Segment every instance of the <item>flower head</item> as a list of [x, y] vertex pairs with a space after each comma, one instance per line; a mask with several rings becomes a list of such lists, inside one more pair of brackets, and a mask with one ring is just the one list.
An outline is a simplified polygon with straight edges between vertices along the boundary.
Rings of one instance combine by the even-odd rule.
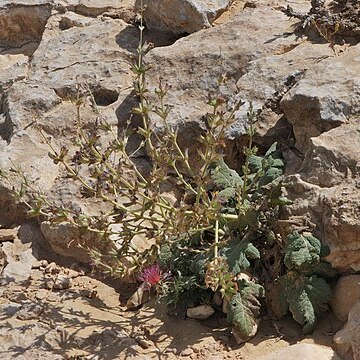
[[151, 285], [155, 285], [170, 278], [171, 275], [170, 272], [163, 272], [158, 264], [154, 264], [147, 268], [145, 268], [139, 276], [138, 279], [141, 281], [149, 283]]

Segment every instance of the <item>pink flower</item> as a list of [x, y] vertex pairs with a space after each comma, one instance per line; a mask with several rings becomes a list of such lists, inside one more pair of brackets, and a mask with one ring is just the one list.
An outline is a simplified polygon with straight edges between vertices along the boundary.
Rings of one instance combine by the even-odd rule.
[[170, 272], [163, 272], [158, 264], [154, 264], [149, 267], [144, 269], [143, 272], [139, 275], [138, 279], [141, 281], [149, 283], [150, 285], [154, 285], [158, 284], [162, 281], [168, 280], [171, 276]]

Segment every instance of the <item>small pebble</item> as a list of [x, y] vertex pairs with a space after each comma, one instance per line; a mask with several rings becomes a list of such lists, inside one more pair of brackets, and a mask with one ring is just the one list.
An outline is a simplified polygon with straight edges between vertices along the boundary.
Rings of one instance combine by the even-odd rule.
[[195, 353], [199, 353], [200, 351], [201, 350], [197, 347], [192, 347], [192, 348], [194, 352]]
[[56, 264], [57, 263], [53, 262], [48, 265], [47, 265], [45, 269], [45, 273], [51, 274], [55, 274], [60, 272], [60, 270]]
[[38, 291], [37, 291], [35, 295], [36, 299], [41, 300], [45, 299], [47, 297], [48, 293], [48, 291], [43, 289]]
[[21, 309], [17, 313], [17, 318], [21, 320], [30, 320], [38, 318], [39, 315], [44, 311], [44, 307], [39, 304], [33, 303], [28, 303], [23, 305]]
[[183, 350], [180, 354], [181, 356], [186, 357], [192, 355], [194, 352], [192, 348], [187, 348]]
[[71, 278], [70, 278], [64, 275], [58, 275], [56, 279], [55, 280], [53, 288], [57, 290], [61, 290], [68, 289], [72, 286]]

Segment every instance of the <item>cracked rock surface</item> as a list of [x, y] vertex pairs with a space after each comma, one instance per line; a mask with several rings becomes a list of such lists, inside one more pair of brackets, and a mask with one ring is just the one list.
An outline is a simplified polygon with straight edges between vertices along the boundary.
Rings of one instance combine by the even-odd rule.
[[[151, 67], [148, 76], [150, 90], [158, 86], [159, 76], [172, 85], [166, 101], [173, 106], [169, 121], [177, 126], [181, 148], [187, 148], [194, 167], [197, 163], [198, 145], [196, 138], [206, 130], [204, 116], [209, 110], [206, 101], [208, 92], [215, 88], [217, 79], [224, 71], [230, 79], [226, 95], [230, 101], [241, 100], [244, 104], [236, 114], [237, 119], [228, 132], [226, 160], [235, 170], [241, 167], [240, 158], [246, 126], [245, 116], [251, 102], [256, 110], [261, 111], [256, 142], [262, 151], [276, 141], [280, 143], [286, 161], [287, 191], [294, 204], [288, 207], [285, 220], [299, 227], [310, 227], [316, 236], [330, 246], [329, 262], [339, 271], [347, 274], [360, 271], [360, 41], [358, 31], [347, 32], [346, 41], [334, 50], [320, 34], [299, 33], [299, 18], [288, 16], [283, 10], [291, 4], [297, 12], [305, 14], [310, 10], [311, 2], [307, 0], [292, 1], [280, 0], [225, 1], [175, 0], [154, 2], [149, 0], [146, 16], [149, 29], [145, 31], [145, 39], [154, 45], [144, 59]], [[115, 130], [123, 127], [133, 103], [131, 66], [138, 44], [136, 21], [135, 0], [0, 0], [0, 167], [7, 169], [14, 165], [21, 167], [52, 200], [86, 212], [107, 210], [102, 203], [92, 203], [82, 195], [77, 185], [65, 178], [61, 170], [48, 156], [49, 149], [34, 125], [38, 125], [55, 146], [73, 149], [72, 140], [76, 132], [77, 112], [73, 102], [79, 96], [85, 96], [81, 111], [84, 125], [89, 129], [96, 124], [97, 115], [93, 101]], [[97, 239], [65, 224], [44, 223], [29, 227], [26, 222], [25, 209], [12, 198], [9, 184], [0, 181], [0, 230], [18, 228], [27, 234], [28, 243], [41, 238], [41, 246], [86, 264], [90, 262], [86, 252], [77, 245], [92, 244]], [[26, 246], [17, 248], [17, 240], [0, 234], [0, 267], [4, 283], [11, 284], [29, 280], [29, 272], [36, 262], [37, 253]], [[51, 293], [50, 300], [58, 301], [58, 291], [70, 292], [77, 288], [74, 279], [60, 277], [58, 289], [43, 288], [36, 301]], [[8, 311], [11, 315], [19, 304], [20, 293], [10, 299]], [[325, 5], [346, 5], [353, 6], [354, 2], [328, 0]], [[110, 342], [118, 333], [101, 333]], [[102, 243], [101, 251], [111, 251], [112, 244]], [[138, 159], [147, 165], [146, 152], [141, 152]], [[49, 329], [34, 327], [40, 337]], [[152, 125], [161, 131], [159, 122], [154, 117]], [[98, 341], [87, 333], [87, 341]], [[20, 258], [24, 264], [17, 267]], [[88, 96], [90, 89], [94, 99]]]

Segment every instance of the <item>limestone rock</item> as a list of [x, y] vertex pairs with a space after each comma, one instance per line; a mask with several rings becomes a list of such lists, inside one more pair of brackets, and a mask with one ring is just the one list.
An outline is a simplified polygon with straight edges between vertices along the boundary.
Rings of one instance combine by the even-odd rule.
[[149, 29], [154, 29], [181, 35], [184, 34], [189, 34], [211, 26], [212, 22], [224, 11], [228, 8], [232, 1], [233, 0], [149, 0], [145, 0], [145, 18], [146, 24]]
[[215, 311], [212, 306], [208, 305], [198, 305], [200, 306], [189, 308], [187, 310], [187, 314], [186, 312], [187, 317], [193, 319], [204, 320], [208, 318], [213, 315]]
[[6, 242], [2, 244], [2, 251], [4, 252], [6, 260], [5, 266], [2, 273], [2, 278], [7, 282], [21, 282], [26, 280], [30, 277], [31, 273], [32, 265], [36, 262], [36, 258], [33, 254], [33, 249], [30, 244], [22, 244], [18, 238], [14, 243]]
[[22, 307], [17, 313], [17, 318], [21, 320], [29, 320], [36, 319], [43, 313], [44, 309], [44, 308], [41, 304], [37, 303], [25, 303]]
[[[42, 232], [54, 251], [59, 254], [66, 257], [71, 257], [81, 262], [85, 262], [86, 263], [91, 262], [87, 249], [96, 246], [102, 253], [109, 253], [110, 250], [114, 248], [114, 244], [101, 240], [97, 233], [87, 232], [83, 232], [77, 227], [68, 223], [52, 224], [48, 222], [43, 222], [41, 225]], [[79, 247], [80, 244], [84, 247]]]
[[[158, 87], [159, 76], [172, 86], [165, 100], [173, 106], [168, 118], [169, 123], [178, 128], [178, 139], [180, 146], [189, 150], [189, 158], [194, 160], [195, 166], [198, 156], [199, 144], [196, 140], [205, 130], [204, 116], [212, 110], [207, 104], [207, 97], [210, 92], [217, 88], [217, 80], [224, 72], [231, 79], [240, 79], [246, 72], [251, 62], [279, 52], [282, 48], [295, 47], [299, 42], [295, 36], [278, 37], [277, 34], [291, 33], [292, 23], [284, 14], [271, 8], [260, 7], [254, 9], [246, 8], [225, 24], [192, 34], [177, 41], [171, 46], [155, 48], [147, 54], [146, 62], [152, 65], [151, 69], [148, 74], [150, 90]], [[236, 124], [237, 128], [228, 137], [237, 140], [245, 131], [243, 119]], [[226, 90], [226, 97], [230, 98], [237, 93], [234, 82], [230, 81]], [[161, 132], [162, 124], [157, 118], [153, 118], [153, 126], [155, 130]], [[296, 66], [280, 77], [277, 86], [281, 88], [281, 82], [297, 67]]]
[[360, 95], [360, 46], [358, 45], [347, 50], [343, 56], [335, 57], [331, 56], [326, 58], [322, 61], [308, 69], [304, 77], [281, 99], [281, 106], [287, 118], [294, 126], [294, 130], [298, 146], [301, 150], [305, 150], [311, 137], [314, 137], [333, 128], [346, 123], [352, 120], [356, 121], [360, 113], [360, 107], [359, 103]]
[[320, 360], [342, 360], [335, 353], [331, 348], [321, 346], [313, 344], [299, 343], [276, 351], [265, 356], [257, 357], [256, 360], [277, 360], [281, 359], [304, 360], [311, 360], [315, 359]]
[[2, 242], [9, 241], [13, 241], [17, 237], [18, 229], [0, 229], [0, 243]]
[[360, 220], [358, 206], [360, 201], [359, 182], [359, 175], [360, 154], [358, 150], [360, 146], [360, 126], [355, 122], [338, 127], [310, 140], [310, 147], [303, 161], [303, 165], [298, 174], [290, 177], [286, 180], [288, 196], [294, 200], [294, 204], [286, 209], [290, 218], [295, 222], [300, 221], [299, 226], [303, 226], [307, 223], [313, 227], [315, 235], [329, 246], [331, 252], [327, 259], [335, 268], [344, 271], [360, 271]]
[[331, 302], [331, 307], [333, 312], [338, 319], [345, 323], [347, 321], [349, 312], [355, 303], [360, 300], [360, 275], [346, 275], [341, 277], [337, 282], [333, 290], [333, 294]]
[[[24, 360], [33, 358], [36, 359], [60, 360], [64, 357], [53, 352], [49, 352], [49, 345], [53, 348], [59, 348], [59, 344], [61, 344], [61, 335], [46, 325], [39, 323], [36, 324], [20, 326], [15, 328], [9, 325], [2, 326], [0, 329], [0, 351], [2, 354], [2, 359], [9, 360], [14, 358]], [[35, 345], [34, 344], [34, 339], [36, 339]]]
[[343, 360], [360, 360], [360, 300], [358, 300], [352, 308], [350, 312], [348, 317], [348, 321], [343, 329], [336, 333], [334, 339], [335, 347], [338, 352], [341, 356]]
[[13, 302], [9, 302], [9, 303], [0, 305], [0, 315], [10, 317], [16, 314], [21, 307], [21, 305], [17, 303]]

